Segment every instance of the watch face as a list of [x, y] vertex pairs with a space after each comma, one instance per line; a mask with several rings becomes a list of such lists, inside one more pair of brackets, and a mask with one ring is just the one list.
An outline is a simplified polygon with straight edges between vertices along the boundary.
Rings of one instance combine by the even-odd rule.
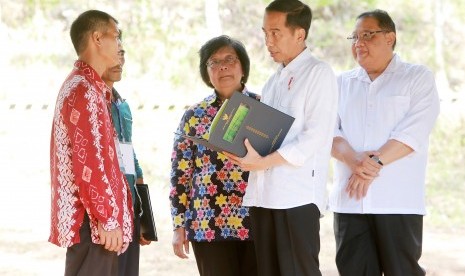
[[379, 158], [378, 156], [373, 156], [375, 155], [371, 156], [370, 158], [378, 163], [378, 164], [383, 165], [383, 164]]

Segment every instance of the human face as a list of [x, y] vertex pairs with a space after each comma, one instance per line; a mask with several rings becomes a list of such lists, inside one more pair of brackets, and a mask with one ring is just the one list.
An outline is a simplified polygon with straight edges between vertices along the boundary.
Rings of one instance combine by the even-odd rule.
[[264, 16], [262, 29], [264, 33], [266, 46], [271, 56], [275, 62], [282, 63], [286, 66], [289, 63], [305, 49], [305, 30], [301, 28], [293, 29], [286, 26], [286, 13], [278, 12], [266, 12]]
[[[210, 81], [215, 89], [218, 93], [221, 99], [225, 99], [230, 98], [234, 91], [240, 91], [242, 88], [241, 80], [244, 74], [242, 68], [241, 64], [236, 52], [233, 47], [227, 46], [221, 48], [209, 57], [207, 64], [216, 63], [216, 66], [210, 67], [212, 66], [207, 65], [207, 70], [209, 77]], [[227, 60], [228, 61], [233, 64], [228, 64]]]
[[106, 32], [102, 34], [100, 42], [99, 53], [103, 58], [105, 64], [106, 69], [114, 67], [120, 64], [121, 61], [119, 52], [122, 46], [121, 45], [120, 37], [116, 22], [115, 23], [112, 19], [108, 25], [108, 28]]
[[[371, 77], [376, 77], [382, 73], [389, 63], [392, 58], [393, 54], [392, 46], [395, 40], [395, 32], [378, 32], [373, 35], [370, 40], [357, 39], [352, 45], [352, 54], [361, 67], [365, 69]], [[376, 19], [372, 17], [367, 17], [357, 20], [356, 27], [354, 33], [358, 36], [365, 32], [371, 32], [380, 31], [381, 29]]]
[[102, 76], [102, 80], [109, 86], [112, 87], [114, 82], [120, 81], [122, 77], [123, 65], [124, 67], [125, 60], [125, 56], [124, 58], [125, 52], [121, 44], [121, 47], [119, 51], [119, 54], [120, 64], [117, 65], [113, 67], [109, 68], [104, 72]]

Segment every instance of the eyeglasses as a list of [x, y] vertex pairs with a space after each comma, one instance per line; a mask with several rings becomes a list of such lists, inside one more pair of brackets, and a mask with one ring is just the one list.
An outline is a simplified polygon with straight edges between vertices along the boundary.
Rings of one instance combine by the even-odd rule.
[[234, 65], [238, 59], [238, 57], [236, 56], [227, 56], [225, 59], [221, 60], [213, 59], [206, 62], [206, 64], [209, 68], [214, 69], [216, 69], [224, 65]]
[[359, 40], [366, 42], [371, 40], [377, 33], [385, 33], [389, 31], [383, 30], [379, 30], [377, 31], [371, 31], [363, 32], [359, 34], [351, 34], [353, 35], [346, 38], [351, 41], [352, 44], [354, 44]]

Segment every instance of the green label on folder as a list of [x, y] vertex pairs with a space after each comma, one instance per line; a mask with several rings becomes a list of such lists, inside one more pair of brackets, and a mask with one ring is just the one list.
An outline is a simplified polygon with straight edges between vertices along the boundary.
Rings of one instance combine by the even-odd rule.
[[241, 103], [238, 108], [231, 121], [225, 133], [224, 134], [223, 139], [231, 143], [233, 142], [241, 126], [249, 111], [249, 107], [245, 104]]

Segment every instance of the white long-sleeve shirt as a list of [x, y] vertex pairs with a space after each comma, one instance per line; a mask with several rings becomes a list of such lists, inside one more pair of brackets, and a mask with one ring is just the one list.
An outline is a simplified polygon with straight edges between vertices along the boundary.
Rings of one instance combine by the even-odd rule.
[[346, 213], [401, 214], [425, 214], [425, 176], [429, 139], [430, 134], [439, 112], [439, 101], [433, 73], [423, 66], [405, 63], [395, 54], [389, 65], [383, 73], [372, 82], [362, 67], [343, 73], [338, 77], [339, 91], [338, 125], [335, 136], [344, 137], [356, 152], [377, 150], [389, 140], [394, 139], [412, 148], [414, 152], [382, 168], [379, 176], [375, 178], [369, 188], [367, 195], [362, 200], [350, 199], [345, 190], [348, 180], [352, 173], [347, 165], [339, 161], [335, 161], [334, 188], [330, 196], [330, 209], [335, 212]]
[[287, 162], [287, 164], [276, 166], [264, 171], [250, 172], [248, 186], [243, 201], [243, 205], [269, 208], [274, 209], [286, 209], [313, 203], [317, 205], [320, 211], [324, 210], [326, 199], [326, 185], [333, 134], [336, 120], [337, 106], [337, 84], [335, 75], [329, 65], [313, 57], [307, 48], [285, 67], [281, 65], [264, 86], [262, 93], [262, 102], [296, 118], [278, 152]]

